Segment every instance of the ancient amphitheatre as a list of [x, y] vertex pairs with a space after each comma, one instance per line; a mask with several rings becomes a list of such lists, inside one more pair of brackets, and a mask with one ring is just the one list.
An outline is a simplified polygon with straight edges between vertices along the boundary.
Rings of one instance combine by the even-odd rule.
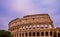
[[8, 29], [11, 33], [13, 37], [54, 37], [54, 33], [56, 32], [57, 37], [59, 36], [60, 32], [60, 28], [58, 27], [55, 28], [53, 21], [48, 14], [33, 14], [35, 15], [31, 15], [23, 16], [23, 18], [17, 18], [13, 20], [8, 23]]

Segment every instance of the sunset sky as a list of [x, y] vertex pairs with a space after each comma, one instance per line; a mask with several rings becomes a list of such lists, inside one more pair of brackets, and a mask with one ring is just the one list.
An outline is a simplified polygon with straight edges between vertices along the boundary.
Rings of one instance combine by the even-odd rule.
[[0, 0], [0, 29], [8, 30], [8, 22], [9, 22], [14, 19], [17, 18], [21, 18], [26, 15], [39, 14], [43, 13], [47, 14], [45, 13], [49, 14], [54, 23], [55, 27], [60, 27], [60, 0]]

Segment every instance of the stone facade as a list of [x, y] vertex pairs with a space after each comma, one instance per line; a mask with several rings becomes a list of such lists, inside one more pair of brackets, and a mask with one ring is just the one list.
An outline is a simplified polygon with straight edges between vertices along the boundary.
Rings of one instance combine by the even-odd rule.
[[[59, 32], [60, 29], [59, 28], [55, 28], [53, 22], [48, 14], [36, 14], [34, 15], [29, 15], [25, 16], [22, 18], [17, 18], [13, 20], [10, 22], [9, 21], [8, 28], [8, 29], [11, 33], [13, 37], [54, 37], [54, 32], [56, 31], [58, 34], [60, 31]], [[58, 35], [57, 34], [57, 36], [58, 36]]]

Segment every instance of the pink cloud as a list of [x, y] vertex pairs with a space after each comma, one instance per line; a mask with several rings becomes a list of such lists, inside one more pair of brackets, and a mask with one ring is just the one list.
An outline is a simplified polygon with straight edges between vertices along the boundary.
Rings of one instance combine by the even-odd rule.
[[[56, 6], [58, 5], [55, 5], [56, 3], [55, 4], [56, 0], [9, 0], [9, 4], [8, 1], [5, 2], [4, 0], [3, 4], [4, 4], [4, 8], [8, 8], [8, 6], [9, 6], [9, 10], [11, 10], [11, 12], [9, 11], [7, 9], [8, 13], [6, 15], [7, 15], [7, 17], [4, 17], [4, 14], [3, 17], [0, 17], [0, 21], [2, 23], [2, 25], [0, 25], [0, 26], [4, 26], [4, 28], [2, 27], [4, 29], [6, 27], [6, 29], [8, 28], [8, 23], [12, 18], [16, 18], [17, 16], [20, 16], [20, 17], [24, 15], [30, 15], [30, 14], [40, 14], [40, 13], [48, 13], [51, 17], [53, 19], [54, 23], [57, 23], [57, 24], [60, 23], [59, 19], [60, 20], [60, 15], [57, 15], [55, 16], [56, 13], [57, 13], [56, 10], [57, 7]], [[10, 14], [11, 16], [8, 16]], [[7, 4], [9, 5], [7, 6]], [[11, 17], [12, 15], [13, 17]], [[14, 17], [15, 15], [16, 17]], [[5, 4], [5, 3], [7, 3]], [[8, 13], [10, 13], [8, 14]], [[20, 14], [18, 15], [18, 14]], [[6, 6], [6, 7], [5, 6]], [[56, 8], [55, 7], [56, 7]], [[14, 16], [13, 16], [14, 15]], [[10, 18], [9, 17], [10, 17]], [[2, 21], [2, 22], [1, 21]], [[1, 29], [1, 28], [0, 28]]]
[[[44, 10], [46, 10], [46, 9], [42, 9], [41, 7], [37, 8], [35, 5], [37, 5], [37, 4], [33, 5], [33, 0], [11, 0], [12, 2], [10, 3], [10, 9], [17, 12], [17, 13], [20, 13], [23, 12], [24, 14], [29, 15], [29, 14], [36, 14], [36, 13], [48, 13], [51, 14], [52, 12], [51, 11], [54, 11], [54, 9], [51, 9], [49, 7], [46, 12]], [[56, 0], [42, 0], [41, 2], [43, 3], [39, 3], [43, 5], [52, 4], [56, 2]], [[20, 11], [22, 11], [20, 12]], [[53, 13], [55, 13], [53, 12]], [[38, 0], [37, 0], [38, 1]], [[36, 2], [35, 2], [36, 3]], [[41, 5], [40, 6], [41, 6]], [[52, 7], [51, 7], [52, 8]], [[43, 10], [43, 11], [42, 10]], [[44, 11], [44, 12], [43, 11]], [[49, 11], [50, 11], [50, 12]]]

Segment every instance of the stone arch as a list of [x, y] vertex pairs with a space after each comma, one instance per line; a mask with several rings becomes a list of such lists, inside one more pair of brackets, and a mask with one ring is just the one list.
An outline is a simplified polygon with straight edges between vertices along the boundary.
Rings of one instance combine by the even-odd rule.
[[35, 32], [33, 32], [33, 36], [35, 36]]
[[38, 28], [41, 26], [37, 25], [37, 29]]
[[48, 28], [47, 24], [46, 26], [45, 24], [45, 28]]
[[40, 34], [41, 33], [37, 32], [37, 36], [40, 36]]
[[45, 36], [48, 36], [48, 32], [45, 32]]
[[52, 36], [52, 32], [50, 32], [50, 36]]
[[30, 25], [29, 28], [30, 29], [33, 27]]
[[28, 36], [28, 33], [26, 31], [25, 35]]
[[24, 37], [24, 33], [22, 33], [22, 37]]
[[44, 32], [41, 32], [41, 36], [44, 36]]
[[29, 32], [29, 36], [31, 36], [31, 32]]
[[42, 26], [41, 24], [41, 28], [44, 28], [43, 24]]
[[36, 25], [33, 25], [33, 29], [37, 28], [36, 27]]
[[21, 37], [21, 33], [20, 32], [20, 37]]

